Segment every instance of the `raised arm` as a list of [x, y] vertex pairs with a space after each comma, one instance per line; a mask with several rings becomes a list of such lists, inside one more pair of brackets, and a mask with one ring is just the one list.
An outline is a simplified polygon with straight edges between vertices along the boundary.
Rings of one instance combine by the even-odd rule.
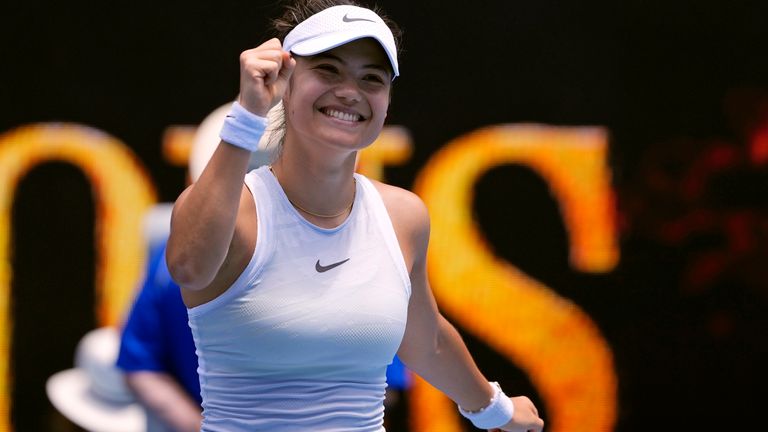
[[479, 370], [456, 329], [440, 314], [434, 297], [429, 286], [426, 268], [426, 254], [430, 230], [427, 210], [423, 203], [416, 195], [405, 191], [390, 190], [382, 195], [393, 204], [387, 206], [394, 223], [406, 260], [410, 265], [410, 276], [412, 288], [405, 335], [397, 354], [409, 368], [452, 399], [470, 417], [480, 412], [484, 418], [474, 424], [483, 424], [489, 417], [486, 408], [502, 413], [492, 418], [504, 418], [505, 413], [511, 413], [512, 417], [507, 416], [503, 422], [491, 425], [505, 431], [542, 431], [543, 423], [530, 399], [524, 396], [510, 398], [511, 404], [505, 400], [506, 396], [491, 384]]
[[247, 127], [257, 121], [265, 121], [268, 110], [280, 101], [295, 63], [288, 53], [283, 51], [279, 40], [273, 38], [256, 48], [242, 52], [240, 59], [240, 94], [237, 106], [227, 120], [230, 124], [230, 134], [220, 143], [197, 182], [186, 189], [179, 197], [174, 205], [167, 254], [169, 270], [176, 281], [184, 288], [191, 290], [200, 290], [211, 285], [220, 273], [233, 248], [237, 246], [235, 231], [240, 226], [253, 226], [239, 221], [252, 210], [252, 203], [244, 203], [241, 198], [250, 196], [244, 186], [243, 181], [251, 151], [257, 147], [260, 135]]

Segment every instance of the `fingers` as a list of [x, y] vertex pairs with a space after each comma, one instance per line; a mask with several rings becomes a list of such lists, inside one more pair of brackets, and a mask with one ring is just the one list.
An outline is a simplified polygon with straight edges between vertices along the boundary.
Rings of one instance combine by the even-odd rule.
[[240, 72], [241, 78], [240, 87], [240, 102], [248, 110], [258, 115], [264, 116], [269, 109], [281, 100], [296, 63], [289, 53], [283, 51], [281, 43], [278, 39], [271, 39], [254, 48], [245, 51], [240, 54]]
[[511, 431], [542, 432], [544, 425], [544, 421], [539, 416], [538, 411], [532, 401], [528, 398], [524, 396], [520, 396], [510, 398], [513, 402], [515, 409], [513, 417], [507, 425], [500, 428], [505, 431]]
[[242, 73], [254, 80], [263, 79], [267, 85], [276, 79], [283, 63], [283, 51], [280, 49], [263, 49], [260, 47], [245, 51], [240, 55], [241, 73]]
[[241, 69], [248, 71], [250, 76], [254, 78], [264, 78], [267, 85], [271, 84], [278, 78], [279, 74], [287, 75], [286, 78], [290, 76], [295, 63], [290, 54], [284, 51], [279, 40], [274, 38], [263, 43], [257, 47], [243, 52], [240, 57]]
[[292, 57], [290, 53], [282, 50], [282, 66], [280, 70], [280, 78], [287, 81], [292, 73], [296, 65], [296, 60]]

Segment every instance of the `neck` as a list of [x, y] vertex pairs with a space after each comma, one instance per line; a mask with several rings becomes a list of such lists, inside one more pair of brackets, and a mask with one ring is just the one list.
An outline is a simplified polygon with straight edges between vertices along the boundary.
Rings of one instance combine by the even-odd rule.
[[334, 166], [320, 166], [301, 162], [297, 163], [295, 158], [291, 158], [283, 153], [270, 168], [281, 186], [292, 205], [304, 215], [309, 216], [314, 220], [320, 219], [330, 223], [334, 222], [339, 218], [347, 216], [351, 210], [355, 195], [354, 166], [355, 160], [353, 155], [341, 164]]
[[[354, 186], [356, 182], [353, 176], [353, 187], [354, 187], [353, 192], [352, 198], [350, 201], [349, 205], [337, 213], [331, 214], [318, 213], [307, 209], [292, 200], [288, 196], [288, 201], [299, 211], [316, 218], [327, 219], [334, 219], [342, 216], [346, 216], [351, 210], [354, 204], [355, 197], [356, 191], [356, 186]], [[276, 178], [278, 182], [281, 182], [270, 165], [269, 168], [272, 173]]]

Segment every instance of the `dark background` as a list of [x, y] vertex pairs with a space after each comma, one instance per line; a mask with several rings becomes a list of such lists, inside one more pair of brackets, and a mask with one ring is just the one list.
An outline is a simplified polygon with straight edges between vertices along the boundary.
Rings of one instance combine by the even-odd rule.
[[[566, 236], [556, 206], [543, 182], [526, 169], [510, 166], [493, 169], [478, 184], [475, 205], [479, 221], [498, 254], [577, 303], [597, 322], [614, 350], [620, 397], [617, 431], [736, 429], [762, 420], [768, 353], [767, 166], [756, 150], [768, 136], [768, 3], [761, 1], [549, 1], [381, 1], [380, 5], [405, 29], [400, 78], [396, 80], [388, 122], [409, 128], [416, 151], [408, 164], [385, 171], [392, 184], [410, 188], [418, 170], [435, 151], [450, 140], [489, 124], [530, 122], [554, 125], [605, 126], [610, 134], [610, 158], [620, 223], [621, 263], [608, 275], [583, 275], [568, 268]], [[238, 53], [265, 40], [268, 19], [280, 8], [276, 2], [222, 0], [214, 2], [63, 2], [29, 0], [0, 4], [0, 133], [31, 122], [70, 121], [101, 129], [128, 144], [148, 168], [163, 201], [173, 201], [184, 185], [184, 168], [170, 166], [159, 152], [164, 129], [172, 124], [195, 124], [238, 92]], [[34, 170], [21, 184], [14, 207], [13, 310], [15, 318], [11, 364], [14, 376], [12, 418], [17, 431], [49, 430], [57, 421], [43, 390], [46, 377], [71, 366], [74, 345], [93, 326], [93, 204], [87, 180], [74, 168], [61, 164], [46, 164]], [[468, 337], [483, 367], [497, 367], [499, 360]]]

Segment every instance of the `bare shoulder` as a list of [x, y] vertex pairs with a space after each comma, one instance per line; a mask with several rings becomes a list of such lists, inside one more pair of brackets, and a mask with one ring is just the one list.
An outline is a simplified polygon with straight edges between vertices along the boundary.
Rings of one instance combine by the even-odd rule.
[[416, 219], [424, 219], [428, 220], [428, 214], [426, 206], [420, 197], [414, 193], [403, 188], [391, 185], [374, 180], [370, 180], [374, 185], [381, 195], [387, 208], [390, 213], [405, 213], [401, 216], [410, 216]]
[[409, 240], [417, 242], [413, 246], [421, 247], [425, 246], [428, 239], [430, 226], [428, 210], [422, 199], [417, 195], [409, 190], [377, 181], [371, 180], [374, 185], [381, 195], [393, 225], [399, 236], [406, 236]]

